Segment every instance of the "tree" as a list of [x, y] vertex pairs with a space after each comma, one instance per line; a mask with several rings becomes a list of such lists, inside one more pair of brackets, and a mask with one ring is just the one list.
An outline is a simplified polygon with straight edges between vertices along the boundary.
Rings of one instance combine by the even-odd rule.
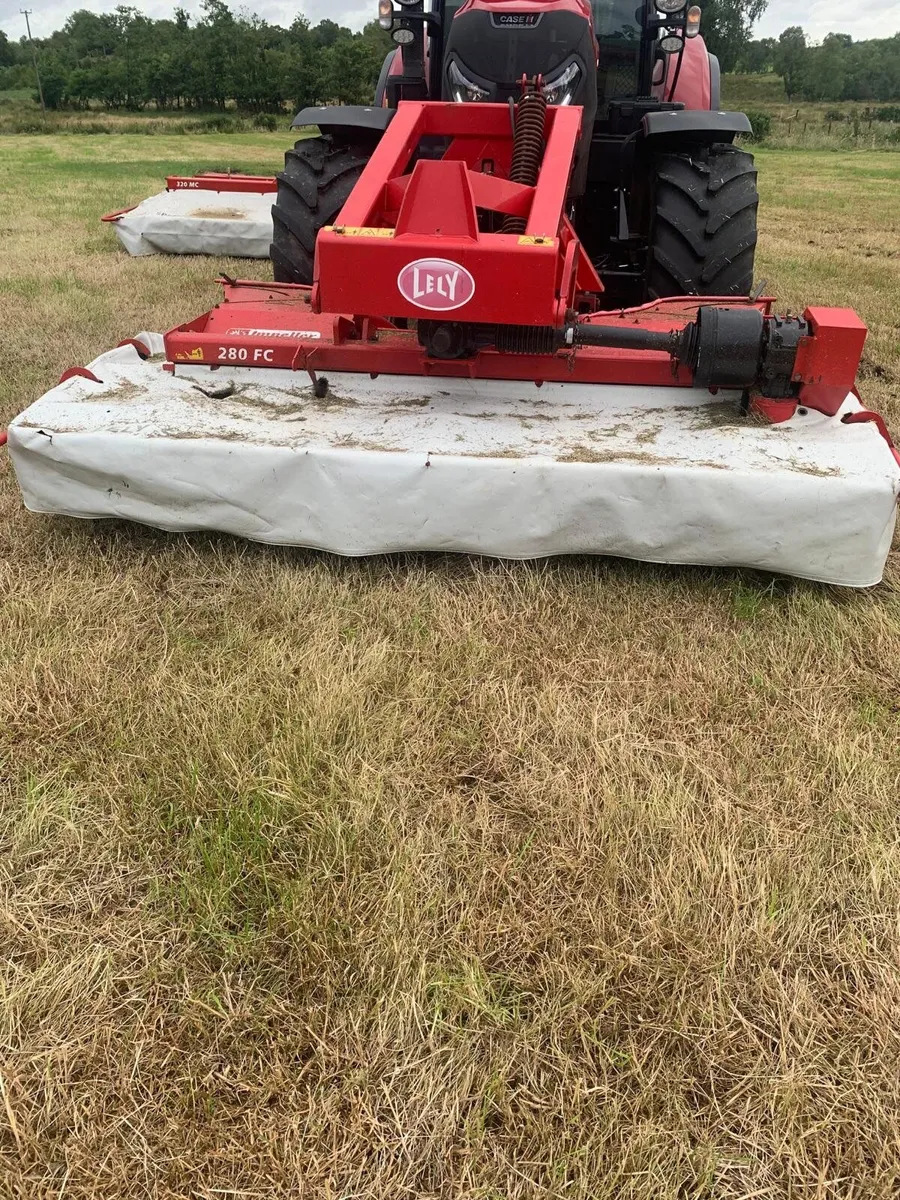
[[372, 81], [373, 59], [367, 44], [361, 36], [346, 38], [338, 38], [324, 53], [323, 85], [326, 99], [352, 104], [371, 104], [375, 88]]
[[778, 40], [778, 45], [775, 56], [775, 71], [783, 77], [786, 94], [789, 100], [801, 89], [805, 70], [807, 49], [806, 37], [802, 28], [794, 26], [783, 31]]
[[702, 6], [702, 32], [710, 51], [718, 57], [723, 72], [734, 71], [742, 51], [750, 40], [752, 28], [767, 8], [769, 0], [707, 0]]
[[[62, 107], [66, 92], [68, 81], [68, 75], [63, 64], [54, 56], [45, 56], [41, 64], [41, 81], [44, 103], [48, 109], [55, 110]], [[34, 96], [36, 102], [39, 98], [36, 92]]]
[[838, 99], [843, 96], [848, 51], [852, 45], [850, 35], [828, 34], [821, 45], [807, 50], [804, 57], [802, 74], [794, 84], [806, 99], [817, 100]]
[[320, 53], [311, 36], [308, 22], [303, 18], [297, 18], [289, 30], [289, 44], [283, 90], [295, 111], [314, 105], [322, 94], [322, 65]]
[[777, 41], [773, 38], [766, 38], [762, 39], [749, 41], [742, 50], [736, 65], [738, 70], [750, 74], [761, 74], [773, 71]]
[[17, 60], [15, 51], [6, 34], [0, 30], [0, 68], [14, 65]]
[[312, 36], [316, 45], [322, 48], [329, 48], [342, 38], [351, 36], [350, 31], [341, 27], [334, 21], [325, 18], [312, 31]]
[[50, 43], [60, 42], [55, 47], [58, 51], [75, 60], [103, 58], [114, 54], [121, 44], [121, 25], [114, 14], [96, 14], [87, 10], [78, 10], [69, 17], [62, 30], [62, 35], [54, 34]]

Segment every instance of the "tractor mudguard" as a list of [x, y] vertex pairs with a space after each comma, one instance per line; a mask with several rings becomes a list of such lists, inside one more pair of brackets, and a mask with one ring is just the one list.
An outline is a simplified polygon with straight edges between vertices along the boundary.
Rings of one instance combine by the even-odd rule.
[[[386, 55], [380, 74], [375, 94], [375, 106], [381, 108], [385, 107], [388, 80], [392, 74], [401, 72], [402, 67], [399, 48], [392, 48]], [[396, 60], [398, 67], [398, 72], [393, 70]]]
[[644, 140], [659, 139], [684, 138], [694, 143], [700, 142], [706, 144], [730, 142], [738, 135], [752, 133], [752, 127], [748, 117], [744, 113], [733, 112], [692, 110], [688, 111], [666, 111], [649, 113], [643, 117], [642, 132]]
[[367, 106], [319, 106], [302, 109], [292, 121], [292, 128], [317, 126], [323, 134], [335, 134], [339, 136], [344, 133], [375, 135], [376, 141], [383, 134], [395, 115], [396, 110], [382, 107]]
[[719, 60], [717, 56], [712, 54], [708, 54], [710, 78], [710, 108], [714, 111], [719, 110], [721, 105], [721, 69]]

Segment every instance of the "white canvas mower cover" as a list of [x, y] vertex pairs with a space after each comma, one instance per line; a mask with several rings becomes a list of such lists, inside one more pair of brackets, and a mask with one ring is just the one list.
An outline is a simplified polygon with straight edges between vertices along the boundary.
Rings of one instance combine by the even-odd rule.
[[185, 255], [194, 254], [262, 259], [268, 258], [273, 235], [272, 202], [276, 187], [275, 178], [218, 173], [208, 173], [192, 177], [168, 176], [166, 190], [145, 200], [135, 207], [105, 215], [101, 221], [112, 224], [121, 245], [132, 257], [159, 254]]
[[104, 354], [88, 368], [100, 382], [75, 374], [16, 418], [9, 430], [9, 446], [26, 505], [31, 511], [83, 517], [122, 517], [173, 531], [220, 530], [264, 543], [309, 546], [350, 556], [413, 550], [457, 551], [520, 559], [568, 553], [608, 554], [656, 562], [754, 567], [857, 588], [880, 581], [893, 534], [900, 467], [876, 424], [842, 421], [863, 408], [852, 395], [833, 418], [808, 409], [777, 425], [739, 414], [740, 394], [694, 389], [548, 384], [332, 374], [324, 398], [302, 373], [237, 366], [221, 372], [186, 365], [165, 372], [162, 337], [142, 334], [139, 339], [155, 356], [144, 361], [132, 345]]

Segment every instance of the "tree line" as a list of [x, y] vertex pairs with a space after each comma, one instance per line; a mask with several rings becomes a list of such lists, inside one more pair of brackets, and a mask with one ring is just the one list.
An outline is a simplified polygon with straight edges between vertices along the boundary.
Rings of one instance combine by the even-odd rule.
[[749, 41], [737, 59], [737, 69], [749, 73], [776, 73], [783, 78], [787, 97], [814, 101], [838, 101], [842, 100], [885, 101], [900, 99], [900, 33], [889, 38], [855, 41], [847, 34], [829, 33], [819, 45], [810, 45], [802, 28], [795, 26], [785, 30], [778, 39], [770, 38]]
[[[286, 29], [244, 12], [233, 13], [224, 0], [203, 0], [201, 17], [194, 22], [181, 7], [168, 19], [150, 19], [133, 7], [122, 5], [109, 15], [79, 10], [57, 32], [36, 42], [46, 105], [51, 108], [170, 109], [223, 109], [230, 104], [253, 112], [281, 112], [287, 104], [299, 108], [319, 102], [370, 103], [391, 39], [374, 21], [358, 34], [328, 19], [313, 26], [301, 15]], [[707, 0], [703, 5], [703, 31], [710, 49], [719, 56], [723, 71], [776, 72], [783, 77], [788, 96], [814, 100], [900, 100], [900, 34], [888, 39], [855, 42], [846, 34], [829, 34], [820, 45], [809, 45], [801, 27], [790, 27], [778, 38], [751, 40], [752, 26], [766, 8], [766, 0]], [[31, 51], [24, 39], [13, 43], [0, 31], [0, 90], [34, 87]]]
[[[82, 10], [74, 13], [60, 30], [36, 42], [46, 105], [52, 108], [86, 108], [93, 105], [114, 109], [221, 109], [232, 103], [242, 109], [268, 113], [318, 102], [370, 103], [384, 59], [393, 43], [375, 21], [358, 34], [328, 19], [313, 26], [300, 15], [287, 30], [244, 12], [233, 13], [224, 0], [203, 0], [201, 17], [195, 22], [179, 7], [170, 19], [151, 20], [134, 7], [122, 5], [109, 15]], [[702, 25], [711, 50], [719, 55], [724, 70], [731, 70], [767, 0], [705, 0]], [[30, 49], [24, 40], [12, 42], [0, 31], [0, 90], [35, 86]]]
[[[317, 102], [370, 103], [382, 65], [392, 43], [375, 21], [359, 34], [326, 19], [313, 27], [300, 15], [287, 30], [254, 16], [235, 15], [222, 0], [203, 0], [201, 18], [193, 23], [183, 8], [176, 9], [171, 19], [153, 20], [129, 6], [119, 6], [111, 15], [81, 10], [70, 16], [61, 30], [36, 41], [45, 102], [48, 108], [86, 108], [92, 104], [112, 109], [225, 109], [229, 103], [256, 112], [280, 112], [288, 102], [298, 109]], [[0, 32], [0, 90], [35, 86], [31, 52], [26, 42], [12, 43]]]

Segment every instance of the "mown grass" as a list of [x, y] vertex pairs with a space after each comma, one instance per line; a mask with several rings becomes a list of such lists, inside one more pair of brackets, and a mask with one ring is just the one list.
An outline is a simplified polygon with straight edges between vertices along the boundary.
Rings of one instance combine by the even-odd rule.
[[[39, 519], [23, 513], [8, 466], [0, 464], [0, 837], [0, 1194], [7, 1197], [443, 1197], [471, 1200], [894, 1197], [900, 1189], [900, 826], [896, 800], [900, 769], [900, 573], [895, 553], [883, 587], [862, 595], [754, 575], [579, 559], [514, 565], [436, 555], [349, 562], [207, 536], [173, 537], [126, 525]], [[275, 168], [282, 139], [80, 139], [0, 139], [1, 416], [7, 418], [70, 366], [141, 328], [165, 328], [213, 302], [216, 270], [266, 273], [266, 264], [126, 258], [96, 216], [155, 191], [164, 173], [214, 165]], [[892, 156], [761, 153], [764, 206], [761, 271], [791, 306], [805, 299], [857, 304], [873, 328], [865, 396], [900, 424], [900, 240]]]

